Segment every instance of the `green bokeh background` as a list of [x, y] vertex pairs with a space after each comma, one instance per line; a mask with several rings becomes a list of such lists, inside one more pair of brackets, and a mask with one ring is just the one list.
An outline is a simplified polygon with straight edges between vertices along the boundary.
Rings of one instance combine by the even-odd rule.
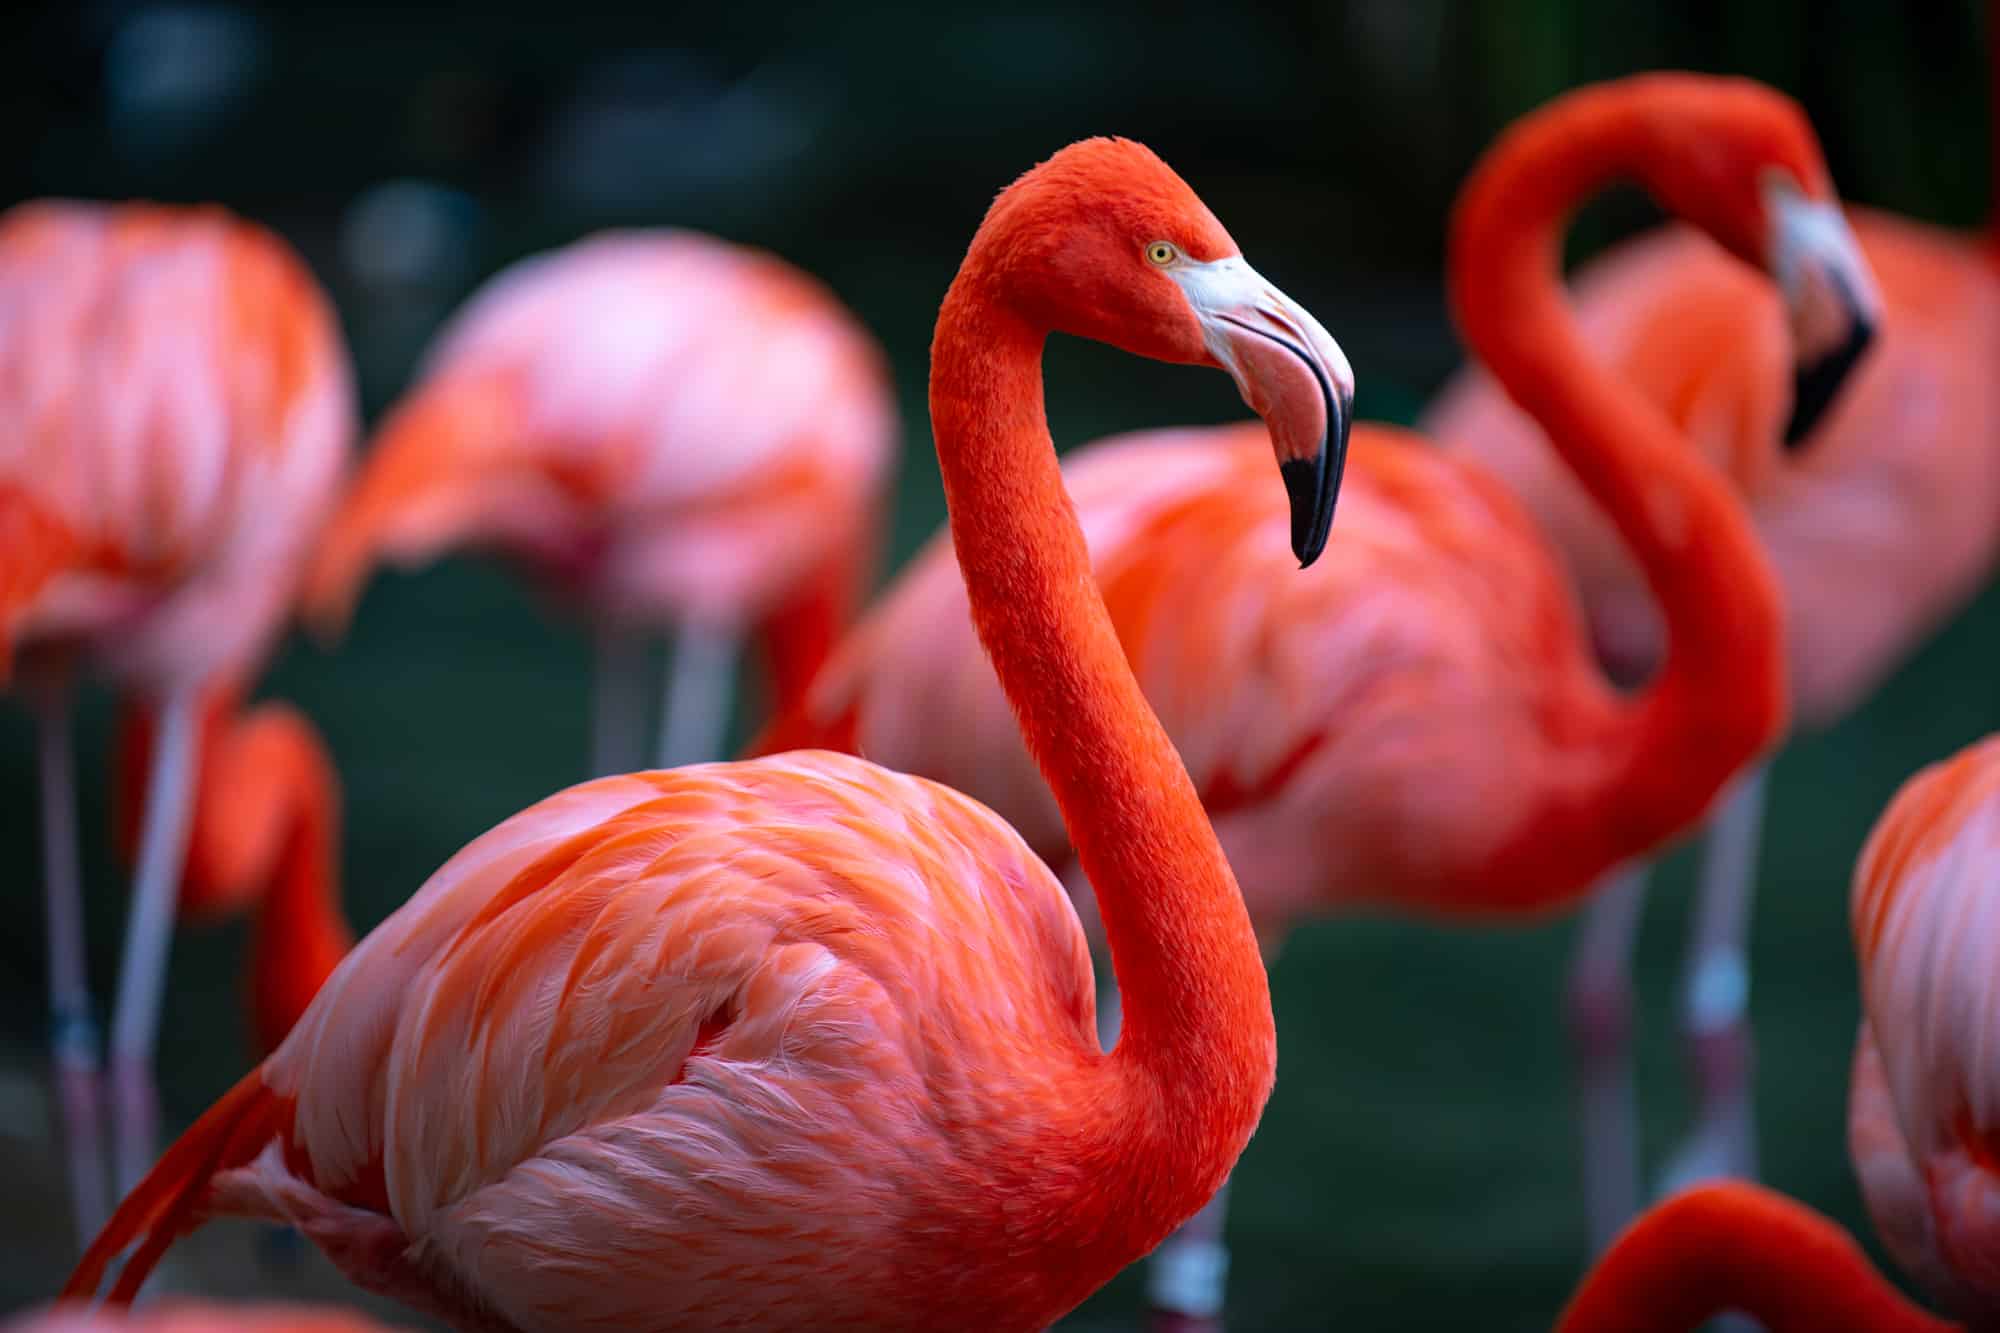
[[[1469, 160], [1505, 120], [1573, 83], [1661, 65], [1735, 71], [1768, 80], [1805, 100], [1847, 197], [1962, 226], [1984, 215], [1988, 157], [1984, 18], [1977, 0], [1728, 3], [1369, 0], [1238, 9], [1213, 3], [929, 12], [863, 1], [794, 11], [754, 3], [631, 14], [591, 3], [486, 15], [299, 7], [229, 10], [257, 34], [250, 69], [218, 105], [145, 101], [147, 5], [55, 6], [9, 17], [0, 33], [0, 202], [49, 193], [220, 200], [278, 227], [304, 251], [341, 306], [371, 418], [403, 384], [425, 336], [470, 285], [512, 259], [604, 225], [689, 224], [765, 245], [824, 276], [888, 345], [900, 382], [907, 440], [891, 550], [900, 562], [943, 516], [922, 406], [924, 356], [937, 301], [988, 197], [1060, 143], [1090, 132], [1146, 139], [1194, 183], [1260, 268], [1334, 329], [1357, 368], [1362, 416], [1406, 422], [1457, 360], [1437, 277], [1445, 207]], [[1343, 919], [1299, 931], [1272, 974], [1282, 1050], [1279, 1086], [1233, 1195], [1231, 1302], [1242, 1329], [1544, 1328], [1577, 1274], [1583, 1240], [1560, 999], [1570, 922], [1495, 933]], [[347, 786], [345, 901], [363, 927], [382, 919], [467, 838], [583, 773], [589, 650], [580, 628], [500, 570], [468, 559], [377, 581], [337, 650], [288, 643], [261, 689], [299, 702], [325, 730]], [[1853, 856], [1884, 801], [1913, 769], [2000, 725], [2000, 597], [1987, 595], [1911, 661], [1867, 707], [1828, 733], [1795, 740], [1776, 763], [1755, 930], [1759, 1116], [1767, 1178], [1868, 1234], [1844, 1151], [1846, 1075], [1858, 1008], [1844, 905]], [[0, 1311], [48, 1297], [71, 1256], [41, 1077], [43, 1012], [31, 732], [19, 709], [0, 710], [0, 840], [17, 910], [0, 938], [0, 1178], [19, 1200], [0, 1255]], [[177, 942], [159, 1061], [168, 1123], [183, 1125], [242, 1071], [241, 928], [185, 932]], [[1238, 417], [1228, 381], [1059, 339], [1049, 358], [1050, 417], [1064, 446], [1110, 430]], [[366, 188], [402, 177], [459, 190], [473, 223], [451, 238], [453, 267], [399, 284], [369, 279], [343, 241], [343, 217]], [[1649, 909], [1639, 966], [1645, 1155], [1655, 1164], [1682, 1123], [1681, 1070], [1670, 1027], [1690, 857], [1674, 856]], [[109, 700], [90, 695], [79, 730], [94, 980], [109, 993], [126, 878], [105, 842]], [[561, 186], [581, 106], [634, 113], [644, 131], [608, 141], [635, 166], [620, 188], [583, 197]], [[237, 1232], [191, 1251], [185, 1284], [231, 1293], [345, 1290], [316, 1262], [291, 1277], [263, 1274]], [[1644, 204], [1622, 196], [1585, 211], [1572, 250], [1587, 254], [1648, 218]], [[1075, 1317], [1077, 1326], [1129, 1327], [1139, 1291], [1128, 1273]]]

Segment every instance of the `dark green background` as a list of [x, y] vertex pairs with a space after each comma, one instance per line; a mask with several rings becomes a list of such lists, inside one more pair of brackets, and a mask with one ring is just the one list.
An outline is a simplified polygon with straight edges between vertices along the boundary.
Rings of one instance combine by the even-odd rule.
[[[1438, 0], [1295, 4], [1245, 12], [1210, 2], [955, 13], [862, 2], [794, 11], [747, 3], [632, 15], [590, 3], [477, 17], [382, 8], [251, 10], [261, 50], [233, 97], [177, 110], [130, 101], [137, 5], [57, 6], [0, 24], [0, 202], [48, 193], [220, 200], [278, 227], [302, 248], [340, 303], [372, 416], [403, 383], [424, 336], [471, 284], [513, 258], [603, 225], [675, 222], [765, 244], [826, 278], [891, 348], [907, 419], [893, 553], [901, 560], [943, 515], [921, 407], [924, 354], [937, 301], [988, 197], [1015, 174], [1072, 137], [1110, 131], [1148, 140], [1198, 188], [1258, 266], [1335, 330], [1357, 368], [1363, 416], [1407, 421], [1457, 359], [1437, 281], [1443, 217], [1462, 170], [1503, 121], [1574, 82], [1665, 64], [1752, 74], [1805, 99], [1847, 197], [1967, 226], [1984, 211], [1988, 155], [1983, 20], [1977, 0], [1449, 4]], [[1559, 998], [1570, 924], [1492, 934], [1348, 919], [1300, 931], [1273, 973], [1282, 1055], [1278, 1092], [1237, 1177], [1231, 1298], [1242, 1328], [1543, 1328], [1576, 1275], [1582, 1239]], [[377, 582], [338, 651], [288, 645], [263, 688], [301, 703], [325, 728], [347, 784], [346, 900], [364, 928], [388, 913], [466, 838], [583, 773], [588, 649], [579, 629], [494, 568], [467, 560]], [[1858, 1009], [1844, 918], [1848, 870], [1873, 817], [1910, 771], [2000, 724], [2000, 600], [1989, 595], [1833, 733], [1796, 741], [1777, 762], [1756, 927], [1760, 1121], [1768, 1178], [1867, 1233], [1843, 1147], [1846, 1068]], [[0, 1165], [22, 1205], [0, 1256], [0, 1310], [48, 1296], [70, 1256], [38, 1078], [43, 1014], [31, 736], [18, 709], [0, 716], [0, 808], [18, 915], [0, 943]], [[169, 1122], [184, 1124], [243, 1067], [238, 928], [185, 934], [177, 945], [160, 1060]], [[1241, 415], [1226, 378], [1149, 365], [1064, 340], [1051, 350], [1048, 393], [1056, 439]], [[461, 190], [477, 220], [451, 244], [458, 271], [394, 285], [368, 281], [342, 254], [339, 223], [360, 191], [399, 177]], [[1654, 899], [1640, 961], [1646, 1151], [1655, 1162], [1682, 1119], [1670, 1003], [1685, 919], [1683, 855]], [[103, 842], [107, 700], [90, 697], [81, 734], [94, 979], [109, 990], [125, 880]], [[585, 202], [551, 185], [580, 104], [644, 112], [620, 198]], [[1648, 216], [1623, 197], [1585, 212], [1573, 249], [1592, 250]], [[245, 1293], [260, 1282], [242, 1249], [197, 1262], [208, 1286]], [[1127, 1274], [1077, 1320], [1119, 1323], [1137, 1297]]]

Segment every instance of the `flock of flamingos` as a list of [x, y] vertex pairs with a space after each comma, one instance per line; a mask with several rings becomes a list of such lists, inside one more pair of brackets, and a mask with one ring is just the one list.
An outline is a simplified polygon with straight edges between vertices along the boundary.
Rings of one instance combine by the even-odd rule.
[[[1257, 273], [1190, 187], [1140, 144], [1099, 138], [1065, 147], [997, 195], [941, 304], [928, 395], [950, 526], [865, 610], [897, 427], [883, 354], [826, 290], [774, 258], [686, 232], [604, 234], [503, 272], [451, 324], [353, 476], [354, 387], [329, 303], [281, 241], [218, 210], [35, 202], [0, 218], [0, 633], [13, 687], [40, 716], [52, 1043], [83, 1257], [56, 1304], [17, 1329], [371, 1329], [348, 1313], [185, 1306], [122, 1315], [173, 1240], [216, 1215], [297, 1227], [354, 1282], [464, 1330], [1045, 1327], [1144, 1256], [1157, 1329], [1221, 1326], [1225, 1184], [1270, 1094], [1278, 1057], [1265, 966], [1295, 921], [1355, 904], [1494, 921], [1577, 906], [1590, 913], [1574, 971], [1588, 1216], [1603, 1253], [1560, 1320], [1564, 1331], [1683, 1330], [1730, 1309], [1782, 1331], [1947, 1328], [1896, 1293], [1832, 1221], [1752, 1183], [1746, 933], [1766, 757], [1788, 728], [1846, 712], [1984, 582], [2000, 543], [2000, 241], [1839, 206], [1811, 126], [1787, 98], [1747, 81], [1659, 73], [1577, 90], [1522, 118], [1476, 165], [1451, 217], [1446, 282], [1473, 367], [1414, 433], [1350, 421], [1355, 377], [1329, 332]], [[336, 775], [310, 723], [283, 703], [242, 704], [267, 649], [293, 614], [337, 631], [377, 565], [422, 563], [466, 545], [508, 552], [590, 618], [598, 635], [597, 772], [477, 836], [357, 944], [336, 901]], [[1852, 1070], [1850, 1149], [1881, 1240], [1913, 1280], [1968, 1327], [2000, 1328], [2000, 736], [1914, 775], [1877, 825], [1854, 876], [1851, 917], [1865, 1012]], [[1647, 858], [1703, 825], [1710, 839], [1684, 998], [1701, 1114], [1648, 1212], [1634, 1164], [1626, 976]], [[175, 915], [251, 908], [260, 1063], [158, 1158], [152, 1057]], [[122, 738], [137, 878], [103, 1064], [84, 970], [67, 700], [83, 672], [104, 674], [136, 702]], [[1230, 374], [1259, 422], [1121, 436], [1057, 458], [1044, 416], [1040, 356], [1051, 331]], [[1575, 208], [1618, 179], [1637, 180], [1675, 220], [1562, 283], [1560, 237]], [[772, 711], [748, 758], [714, 761], [742, 656], [766, 660]], [[664, 685], [643, 678], [643, 637], [673, 631]], [[665, 721], [652, 771], [640, 729], [658, 687]]]

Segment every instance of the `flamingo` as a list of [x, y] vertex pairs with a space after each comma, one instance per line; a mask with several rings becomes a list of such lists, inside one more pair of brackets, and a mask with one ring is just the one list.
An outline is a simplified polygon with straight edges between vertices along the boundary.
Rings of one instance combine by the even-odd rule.
[[0, 1333], [390, 1333], [387, 1327], [350, 1311], [293, 1305], [263, 1305], [231, 1307], [179, 1300], [134, 1313], [107, 1310], [87, 1313], [63, 1309], [32, 1314], [0, 1325]]
[[118, 1178], [135, 1181], [155, 1152], [157, 1108], [150, 1072], [197, 758], [196, 700], [210, 682], [244, 676], [282, 625], [311, 539], [338, 488], [354, 438], [354, 389], [333, 313], [303, 265], [275, 235], [217, 209], [45, 202], [20, 206], [0, 218], [0, 581], [0, 663], [18, 649], [20, 682], [38, 714], [53, 1041], [76, 1221], [86, 1241], [103, 1215], [105, 1184], [99, 1136], [97, 1038], [84, 962], [68, 703], [79, 670], [101, 672], [160, 711], [163, 736], [154, 754], [109, 1046]]
[[[323, 739], [302, 712], [287, 704], [270, 700], [245, 708], [242, 687], [232, 682], [211, 689], [202, 702], [198, 749], [201, 756], [179, 906], [183, 921], [217, 921], [248, 912], [254, 915], [247, 976], [251, 1036], [259, 1059], [275, 1051], [355, 940], [341, 907], [334, 864], [339, 838], [339, 782]], [[121, 841], [131, 846], [144, 796], [143, 781], [157, 737], [157, 722], [145, 709], [127, 709], [120, 739]]]
[[1960, 1328], [1916, 1308], [1876, 1272], [1852, 1237], [1832, 1220], [1772, 1190], [1727, 1179], [1695, 1186], [1658, 1204], [1632, 1224], [1606, 1250], [1562, 1314], [1556, 1333], [1690, 1333], [1712, 1316], [1739, 1310], [1754, 1316], [1770, 1333], [1943, 1333]]
[[[1854, 208], [1849, 215], [1861, 250], [1880, 279], [1881, 313], [1877, 343], [1815, 433], [1782, 428], [1791, 401], [1824, 401], [1828, 381], [1790, 373], [1786, 313], [1764, 284], [1694, 230], [1671, 224], [1613, 249], [1579, 273], [1573, 292], [1577, 320], [1600, 355], [1666, 412], [1739, 487], [1776, 571], [1787, 613], [1791, 691], [1801, 725], [1826, 727], [1854, 709], [1987, 581], [2000, 550], [2000, 379], [2000, 219], [1982, 236], [1956, 234], [1888, 213]], [[1755, 1174], [1747, 945], [1764, 799], [1762, 768], [1745, 775], [1718, 809], [1707, 834], [1679, 1003], [1679, 1023], [1696, 1090], [1695, 1123], [1662, 1172], [1666, 1190], [1709, 1174]], [[1525, 500], [1562, 555], [1604, 660], [1625, 681], [1641, 679], [1660, 663], [1661, 625], [1643, 580], [1583, 491], [1549, 460], [1540, 429], [1487, 374], [1469, 366], [1427, 412], [1425, 428], [1455, 451], [1491, 467]], [[1647, 871], [1635, 865], [1598, 896], [1580, 939], [1570, 985], [1583, 1111], [1586, 1207], [1596, 1248], [1632, 1213], [1639, 1191], [1630, 1052], [1631, 966]], [[1989, 4], [1989, 38], [2000, 50], [2000, 3]], [[2000, 144], [2000, 82], [1992, 115]]]
[[[1597, 671], [1554, 551], [1496, 479], [1402, 431], [1367, 425], [1355, 430], [1341, 543], [1304, 579], [1275, 582], [1269, 530], [1287, 524], [1285, 510], [1240, 484], [1257, 448], [1255, 426], [1156, 432], [1113, 439], [1072, 453], [1067, 474], [1124, 650], [1195, 779], [1269, 950], [1303, 914], [1366, 904], [1450, 917], [1514, 918], [1574, 903], [1607, 871], [1693, 825], [1728, 779], [1779, 733], [1785, 710], [1779, 610], [1769, 572], [1737, 499], [1653, 407], [1594, 366], [1564, 308], [1550, 263], [1566, 213], [1613, 177], [1630, 173], [1740, 256], [1776, 271], [1815, 275], [1794, 291], [1839, 290], [1865, 300], [1869, 281], [1840, 224], [1815, 138], [1794, 104], [1756, 84], [1655, 74], [1573, 92], [1523, 119], [1492, 148], [1463, 190], [1452, 225], [1449, 271], [1457, 314], [1476, 352], [1551, 428], [1559, 454], [1617, 526], [1667, 609], [1670, 648], [1664, 669], [1636, 699], [1620, 698]], [[950, 546], [940, 539], [922, 554], [836, 652], [798, 710], [773, 722], [760, 746], [829, 745], [958, 786], [1000, 810], [1053, 865], [1070, 862], [1063, 826], [1006, 719], [997, 685], [977, 653]], [[1153, 1259], [1150, 1299], [1164, 1324], [1219, 1318], [1227, 1260], [1219, 1201]], [[1861, 305], [1839, 312], [1849, 329], [1863, 320]]]
[[1293, 555], [1309, 565], [1324, 545], [1340, 478], [1352, 376], [1329, 334], [1253, 270], [1196, 195], [1150, 151], [1128, 140], [1092, 139], [1064, 149], [999, 194], [941, 307], [932, 351], [931, 414], [953, 530], [982, 635], [1094, 883], [1124, 998], [1124, 1036], [1108, 1054], [1096, 1038], [1090, 958], [1069, 897], [1017, 834], [968, 796], [846, 756], [817, 751], [600, 779], [549, 797], [473, 841], [347, 956], [278, 1050], [198, 1121], [118, 1210], [63, 1292], [88, 1298], [123, 1247], [141, 1241], [111, 1294], [127, 1300], [178, 1232], [217, 1212], [293, 1221], [357, 1281], [469, 1330], [1045, 1327], [1191, 1215], [1218, 1187], [1255, 1127], [1275, 1075], [1275, 1039], [1267, 982], [1242, 898], [1184, 768], [1138, 690], [1093, 584], [1042, 412], [1041, 349], [1055, 330], [1166, 361], [1224, 367], [1267, 422], [1295, 518]]
[[643, 629], [664, 623], [677, 626], [657, 756], [663, 767], [717, 758], [729, 719], [731, 683], [745, 628], [757, 627], [769, 645], [775, 698], [787, 700], [833, 640], [871, 571], [876, 514], [896, 451], [897, 422], [884, 355], [856, 319], [813, 279], [773, 257], [690, 231], [608, 232], [518, 263], [491, 280], [439, 336], [418, 387], [393, 411], [317, 552], [303, 602], [308, 617], [330, 633], [344, 621], [374, 563], [424, 564], [455, 545], [486, 545], [522, 559], [567, 601], [585, 606], [596, 626], [598, 675], [592, 761], [596, 775], [638, 767], [635, 721], [643, 708]]
[[[1914, 776], [1898, 793], [1868, 838], [1854, 876], [1850, 918], [1861, 974], [1864, 1010], [1851, 1081], [1848, 1147], [1878, 1234], [1901, 1267], [1974, 1329], [2000, 1326], [2000, 1086], [1990, 1044], [2000, 1012], [1994, 919], [2000, 903], [1993, 872], [2000, 846], [2000, 734]], [[1562, 1333], [1681, 1333], [1723, 1309], [1745, 1309], [1775, 1332], [1871, 1333], [1954, 1327], [1916, 1311], [1888, 1288], [1841, 1228], [1802, 1205], [1759, 1187], [1730, 1181], [1698, 1186], [1658, 1206], [1625, 1231], [1583, 1284], [1559, 1327]]]

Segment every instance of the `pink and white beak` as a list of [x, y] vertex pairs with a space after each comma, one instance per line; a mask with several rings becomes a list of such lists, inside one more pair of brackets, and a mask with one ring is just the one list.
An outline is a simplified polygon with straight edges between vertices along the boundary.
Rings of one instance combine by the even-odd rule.
[[1881, 317], [1882, 303], [1871, 268], [1837, 202], [1808, 199], [1785, 178], [1774, 175], [1763, 188], [1771, 225], [1767, 263], [1783, 295], [1792, 331], [1795, 367], [1794, 406], [1783, 440], [1788, 450], [1797, 448], [1827, 413], [1872, 342]]
[[1182, 263], [1169, 271], [1185, 294], [1200, 323], [1208, 352], [1233, 378], [1245, 403], [1265, 421], [1290, 498], [1292, 547], [1302, 567], [1311, 565], [1325, 547], [1344, 469], [1354, 393], [1353, 373], [1341, 349], [1319, 322], [1237, 256], [1207, 263]]

